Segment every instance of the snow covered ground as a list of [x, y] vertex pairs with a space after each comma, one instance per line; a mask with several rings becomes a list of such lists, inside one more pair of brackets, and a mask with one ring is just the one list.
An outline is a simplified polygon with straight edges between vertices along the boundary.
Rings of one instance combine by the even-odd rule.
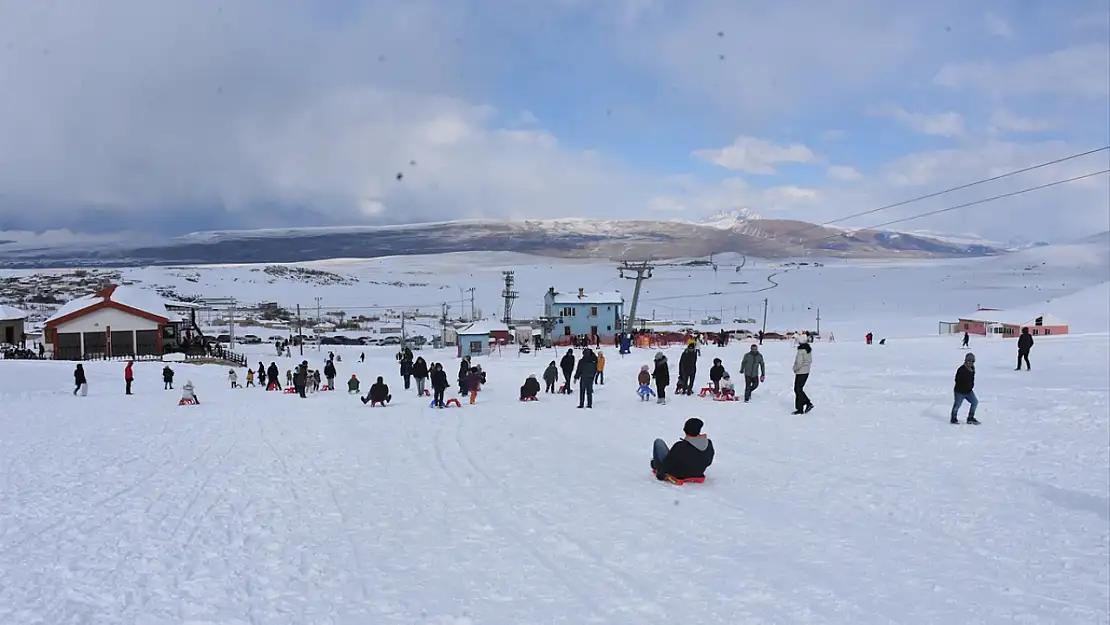
[[[682, 396], [665, 406], [639, 403], [633, 377], [652, 352], [640, 349], [622, 360], [612, 348], [593, 411], [575, 410], [576, 398], [544, 395], [539, 403], [519, 404], [518, 387], [529, 372], [540, 374], [554, 353], [481, 358], [490, 378], [476, 405], [437, 411], [401, 386], [391, 350], [342, 348], [341, 381], [356, 373], [366, 389], [376, 375], [387, 376], [395, 404], [371, 409], [343, 391], [306, 398], [228, 387], [225, 367], [176, 364], [177, 386], [192, 378], [203, 404], [178, 408], [179, 391], [162, 391], [160, 364], [136, 363], [136, 395], [123, 396], [122, 363], [88, 363], [89, 397], [70, 395], [71, 363], [0, 360], [0, 623], [247, 624], [416, 624], [463, 625], [704, 623], [1106, 623], [1110, 589], [1110, 334], [1088, 329], [1086, 334], [1037, 339], [1030, 372], [1016, 372], [1013, 341], [975, 338], [981, 427], [947, 424], [953, 373], [964, 357], [955, 336], [899, 339], [882, 346], [843, 341], [817, 344], [809, 392], [818, 408], [807, 416], [791, 416], [791, 346], [767, 343], [768, 378], [749, 405]], [[648, 467], [652, 439], [676, 440], [687, 416], [703, 417], [718, 454], [705, 485], [677, 487], [655, 482]], [[698, 378], [704, 381], [713, 357], [721, 357], [734, 376], [745, 345], [703, 349]], [[456, 371], [454, 353], [424, 350], [421, 355]], [[1072, 299], [1087, 306], [1108, 294], [1104, 287]], [[321, 368], [326, 351], [305, 350], [311, 366]], [[1081, 314], [1064, 303], [1052, 312], [1064, 318]], [[261, 347], [253, 360], [273, 360]]]

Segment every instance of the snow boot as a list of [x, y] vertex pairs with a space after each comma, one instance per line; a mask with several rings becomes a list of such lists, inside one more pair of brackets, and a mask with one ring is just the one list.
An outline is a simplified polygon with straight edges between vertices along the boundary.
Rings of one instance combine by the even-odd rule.
[[981, 423], [973, 416], [969, 416], [966, 421], [967, 424], [977, 425]]
[[803, 411], [803, 415], [810, 412], [814, 409], [815, 405], [811, 403], [805, 407]]
[[949, 423], [952, 424], [960, 424], [959, 420], [955, 417], [951, 417]]

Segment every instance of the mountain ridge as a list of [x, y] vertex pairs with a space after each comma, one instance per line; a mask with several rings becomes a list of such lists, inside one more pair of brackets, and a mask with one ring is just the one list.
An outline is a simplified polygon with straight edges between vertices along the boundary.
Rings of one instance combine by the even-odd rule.
[[730, 252], [765, 258], [815, 257], [876, 259], [945, 258], [992, 256], [1007, 250], [975, 242], [955, 241], [885, 230], [832, 228], [801, 221], [764, 218], [744, 210], [721, 214], [708, 221], [574, 218], [511, 221], [478, 219], [377, 226], [336, 226], [193, 232], [162, 243], [140, 246], [98, 247], [46, 247], [6, 250], [0, 265], [9, 267], [112, 266], [241, 263], [281, 263], [314, 261], [340, 257], [354, 258], [478, 251], [513, 251], [542, 256], [626, 260], [688, 258]]

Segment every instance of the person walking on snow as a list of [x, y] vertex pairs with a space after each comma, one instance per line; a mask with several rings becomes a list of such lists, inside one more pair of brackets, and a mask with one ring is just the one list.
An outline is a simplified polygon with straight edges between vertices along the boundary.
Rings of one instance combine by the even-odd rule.
[[639, 386], [637, 392], [641, 399], [641, 401], [647, 401], [656, 393], [650, 388], [651, 376], [648, 365], [643, 365], [637, 377], [637, 381]]
[[657, 404], [666, 404], [666, 389], [670, 382], [669, 367], [666, 357], [662, 352], [656, 352], [654, 359], [654, 369], [651, 377], [655, 380], [656, 388]]
[[268, 383], [267, 369], [264, 365], [263, 362], [259, 361], [258, 365], [257, 374], [257, 385], [261, 388], [268, 388]]
[[589, 348], [585, 348], [578, 362], [578, 368], [573, 378], [579, 383], [580, 399], [578, 408], [585, 408], [592, 409], [593, 391], [594, 380], [597, 372], [597, 364], [598, 360], [593, 351]]
[[601, 385], [604, 385], [604, 379], [605, 357], [602, 351], [599, 349], [597, 353], [597, 370], [595, 375], [594, 382]]
[[695, 342], [691, 342], [683, 352], [680, 358], [679, 367], [679, 378], [678, 383], [682, 388], [682, 393], [686, 395], [692, 395], [695, 382], [697, 366], [697, 348]]
[[125, 395], [132, 395], [131, 389], [134, 378], [133, 373], [133, 361], [129, 360], [126, 365], [124, 373], [125, 383]]
[[765, 380], [765, 362], [763, 356], [758, 349], [758, 345], [752, 344], [749, 351], [742, 360], [740, 368], [740, 373], [744, 376], [745, 384], [744, 401], [749, 402], [752, 394], [759, 384]]
[[333, 391], [335, 386], [335, 379], [337, 376], [336, 368], [333, 359], [329, 359], [325, 364], [324, 375], [327, 381], [327, 386], [329, 391]]
[[566, 353], [559, 363], [563, 374], [565, 393], [567, 394], [571, 394], [571, 380], [575, 367], [576, 360], [574, 354], [573, 349], [568, 349]]
[[969, 342], [970, 340], [969, 333], [965, 331], [964, 334], [961, 347], [964, 348], [969, 348]]
[[805, 392], [804, 388], [809, 376], [812, 362], [811, 347], [808, 342], [800, 342], [798, 346], [795, 361], [793, 365], [793, 371], [795, 375], [794, 387], [795, 399], [795, 410], [792, 414], [798, 415], [810, 412], [814, 406]]
[[951, 410], [950, 419], [950, 424], [960, 424], [957, 416], [960, 408], [965, 400], [970, 404], [969, 414], [966, 423], [976, 425], [980, 423], [975, 417], [978, 405], [978, 400], [974, 392], [975, 372], [975, 364], [976, 358], [972, 352], [965, 355], [964, 363], [956, 371], [953, 390], [954, 396], [954, 402]]
[[231, 388], [234, 389], [239, 387], [237, 380], [237, 375], [234, 369], [230, 369], [228, 374], [228, 378]]
[[417, 393], [419, 397], [424, 395], [427, 382], [430, 373], [427, 363], [423, 357], [418, 357], [412, 366], [411, 373], [416, 383]]
[[87, 396], [87, 381], [85, 372], [82, 364], [77, 364], [74, 373], [75, 387], [72, 395], [76, 396], [80, 393], [83, 396]]
[[[280, 371], [275, 362], [272, 361], [269, 367], [265, 369], [266, 377], [266, 387], [268, 391], [271, 388], [278, 390], [283, 390], [279, 380]], [[287, 387], [291, 382], [291, 374], [288, 374], [287, 379]]]
[[246, 387], [251, 387], [255, 386], [254, 379], [255, 373], [253, 369], [248, 369], [246, 377]]
[[1027, 327], [1023, 327], [1017, 342], [1018, 354], [1017, 366], [1015, 370], [1020, 370], [1023, 359], [1027, 370], [1031, 370], [1031, 366], [1029, 360], [1029, 353], [1034, 344], [1034, 340]]
[[434, 364], [430, 373], [430, 383], [432, 387], [433, 395], [433, 404], [439, 408], [444, 408], [444, 395], [445, 391], [448, 387], [448, 378], [446, 373], [440, 363]]
[[169, 366], [165, 366], [163, 369], [164, 390], [173, 390], [173, 382], [174, 372]]
[[551, 361], [543, 373], [546, 388], [545, 389], [545, 393], [556, 393], [556, 385], [559, 375], [559, 370], [555, 361]]
[[410, 385], [412, 373], [413, 359], [413, 353], [406, 345], [398, 355], [398, 359], [400, 362], [400, 374], [403, 379], [404, 387], [406, 390], [410, 389]]

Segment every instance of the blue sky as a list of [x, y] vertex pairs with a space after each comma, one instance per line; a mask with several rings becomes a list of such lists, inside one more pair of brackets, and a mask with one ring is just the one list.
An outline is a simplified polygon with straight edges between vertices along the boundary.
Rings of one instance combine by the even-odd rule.
[[[433, 0], [299, 3], [292, 0], [158, 2], [116, 0], [84, 4], [0, 0], [0, 186], [0, 238], [47, 241], [142, 235], [153, 238], [211, 229], [413, 222], [457, 218], [550, 218], [572, 216], [699, 220], [740, 207], [770, 217], [820, 222], [1110, 143], [1110, 8], [1104, 0], [1057, 2], [842, 0], [835, 2], [712, 0]], [[1105, 177], [897, 227], [986, 237], [1066, 240], [1110, 228], [1110, 188]], [[1109, 167], [1105, 152], [1021, 177], [843, 224], [859, 227]]]

